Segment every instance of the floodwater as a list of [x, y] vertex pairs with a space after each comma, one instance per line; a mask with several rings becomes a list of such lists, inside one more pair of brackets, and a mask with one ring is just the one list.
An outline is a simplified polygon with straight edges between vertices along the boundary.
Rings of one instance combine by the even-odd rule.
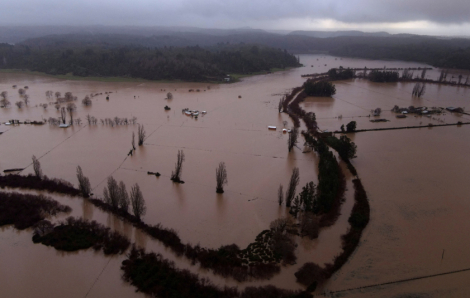
[[[0, 170], [27, 167], [23, 174], [32, 173], [31, 158], [33, 154], [40, 159], [44, 174], [76, 183], [75, 169], [79, 164], [90, 179], [95, 195], [100, 197], [108, 175], [125, 182], [129, 190], [133, 183], [139, 183], [148, 207], [143, 221], [152, 224], [161, 223], [178, 231], [182, 241], [209, 247], [234, 243], [244, 248], [275, 219], [287, 213], [276, 201], [277, 188], [281, 183], [286, 187], [293, 168], [300, 167], [299, 189], [309, 181], [317, 182], [317, 156], [312, 153], [303, 153], [302, 141], [292, 153], [287, 152], [287, 135], [280, 133], [284, 120], [293, 125], [288, 116], [277, 112], [277, 104], [281, 94], [303, 83], [302, 74], [327, 71], [330, 67], [423, 67], [423, 64], [397, 61], [372, 61], [316, 55], [301, 55], [299, 60], [307, 66], [287, 71], [248, 78], [239, 83], [222, 85], [179, 83], [128, 82], [123, 83], [67, 81], [41, 76], [18, 74], [0, 74], [0, 91], [8, 91], [11, 108], [0, 109], [0, 157]], [[358, 147], [358, 157], [353, 161], [368, 193], [371, 205], [371, 222], [365, 231], [360, 246], [348, 262], [321, 291], [334, 291], [466, 268], [470, 266], [468, 252], [470, 241], [465, 236], [470, 229], [466, 219], [470, 209], [467, 203], [469, 187], [465, 182], [469, 162], [465, 155], [470, 149], [466, 136], [470, 127], [465, 125], [392, 131], [364, 132], [350, 136]], [[132, 297], [133, 289], [120, 280], [119, 264], [123, 257], [110, 258], [90, 251], [67, 255], [31, 242], [31, 232], [4, 228], [1, 232], [0, 285], [12, 297], [21, 297], [39, 291], [46, 296], [64, 296], [62, 291], [72, 288], [71, 297], [113, 296]], [[463, 122], [470, 118], [447, 113], [438, 116], [397, 119], [389, 110], [394, 106], [465, 106], [470, 96], [468, 88], [428, 85], [424, 97], [418, 100], [411, 98], [412, 83], [378, 84], [357, 79], [336, 83], [337, 93], [332, 99], [323, 98], [307, 99], [302, 105], [307, 110], [315, 112], [321, 129], [336, 130], [354, 119], [358, 124], [358, 129]], [[283, 268], [281, 274], [268, 281], [246, 283], [250, 285], [274, 284], [291, 289], [301, 288], [295, 281], [294, 272], [306, 261], [328, 263], [340, 250], [340, 236], [348, 230], [347, 220], [353, 203], [351, 177], [347, 175], [348, 189], [340, 218], [335, 226], [321, 230], [319, 240], [299, 242], [297, 265]], [[77, 199], [56, 196], [58, 200], [72, 206], [74, 215], [96, 220], [120, 231], [148, 250], [160, 252], [183, 268], [208, 276], [217, 284], [237, 285], [234, 281], [212, 276], [177, 258], [154, 241], [118, 220]], [[81, 118], [83, 124], [63, 129], [54, 126], [2, 125], [10, 119], [37, 120], [59, 117], [59, 112], [50, 104], [45, 111], [39, 104], [50, 102], [45, 95], [46, 90], [73, 93], [78, 99], [74, 118]], [[453, 289], [462, 287], [467, 273], [457, 273], [452, 280], [449, 276], [433, 278], [442, 281], [440, 286], [426, 287], [435, 280], [423, 280], [363, 290], [371, 297], [378, 293], [384, 297], [414, 291], [437, 297], [440, 290], [453, 295]], [[145, 126], [147, 137], [143, 146], [138, 147], [134, 156], [126, 156], [131, 148], [132, 131], [137, 133], [137, 125], [120, 126], [88, 125], [85, 118], [88, 114], [99, 119], [119, 117], [137, 117], [137, 122]], [[226, 163], [229, 181], [222, 196], [215, 193], [215, 169], [220, 161]], [[169, 179], [175, 163], [178, 150], [185, 150], [182, 178], [186, 184], [174, 184]], [[21, 98], [11, 85], [28, 86], [31, 104], [19, 109], [13, 104]], [[370, 123], [370, 109], [382, 108], [382, 116], [391, 122]], [[205, 110], [207, 114], [195, 119], [182, 114], [182, 108]], [[81, 106], [81, 100], [85, 95], [98, 93], [91, 107]], [[428, 78], [438, 78], [439, 70], [427, 72]], [[352, 291], [341, 294], [355, 296], [365, 293]], [[267, 125], [277, 125], [278, 131], [268, 131]], [[161, 177], [147, 175], [147, 171], [160, 172]], [[173, 100], [165, 100], [167, 91], [173, 93]], [[170, 112], [163, 109], [164, 105], [171, 106]], [[107, 102], [105, 92], [112, 92]]]

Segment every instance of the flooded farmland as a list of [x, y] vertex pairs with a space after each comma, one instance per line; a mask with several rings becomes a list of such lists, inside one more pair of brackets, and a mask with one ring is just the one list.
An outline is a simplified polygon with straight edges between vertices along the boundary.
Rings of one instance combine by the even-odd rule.
[[[31, 155], [38, 157], [45, 175], [77, 184], [75, 170], [79, 164], [90, 179], [95, 196], [101, 196], [108, 176], [124, 181], [128, 187], [137, 182], [141, 186], [147, 206], [145, 222], [175, 229], [183, 241], [214, 248], [233, 243], [244, 248], [275, 219], [288, 214], [277, 202], [277, 189], [280, 183], [286, 186], [294, 166], [301, 170], [298, 190], [309, 181], [317, 182], [317, 155], [303, 152], [303, 141], [290, 154], [287, 149], [287, 135], [282, 133], [283, 121], [293, 126], [287, 114], [278, 114], [277, 105], [282, 94], [303, 83], [302, 74], [324, 72], [333, 67], [425, 67], [418, 63], [391, 61], [372, 61], [316, 55], [301, 55], [300, 60], [306, 67], [247, 78], [240, 83], [217, 85], [190, 83], [119, 82], [66, 81], [43, 76], [12, 73], [0, 73], [0, 91], [7, 91], [12, 107], [0, 109], [0, 169], [26, 168], [21, 174], [33, 173]], [[316, 293], [354, 288], [470, 268], [468, 231], [469, 197], [470, 186], [465, 182], [470, 164], [466, 156], [470, 150], [468, 125], [389, 131], [362, 132], [348, 135], [358, 146], [357, 157], [353, 162], [368, 194], [371, 207], [371, 220], [356, 251], [345, 266]], [[109, 296], [124, 297], [143, 296], [121, 281], [119, 267], [123, 257], [107, 257], [89, 250], [76, 253], [59, 253], [55, 249], [31, 243], [31, 231], [18, 232], [9, 227], [0, 231], [0, 287], [11, 297], [23, 297], [39, 291], [50, 297], [100, 297]], [[416, 116], [399, 119], [390, 111], [394, 106], [465, 107], [470, 98], [469, 88], [429, 85], [422, 99], [411, 98], [413, 83], [373, 83], [360, 79], [335, 82], [337, 93], [333, 98], [309, 98], [301, 104], [305, 110], [315, 112], [320, 129], [332, 131], [353, 120], [358, 123], [357, 129], [467, 122], [470, 116], [447, 113], [432, 117]], [[347, 220], [352, 206], [352, 177], [347, 176], [347, 191], [340, 218], [334, 226], [322, 230], [318, 239], [299, 241], [297, 264], [282, 269], [280, 274], [268, 281], [245, 283], [249, 285], [275, 284], [283, 288], [300, 289], [293, 274], [304, 262], [328, 263], [341, 251], [340, 237], [350, 228]], [[422, 294], [426, 297], [459, 297], [469, 273], [463, 273], [339, 293], [344, 297], [369, 296], [395, 297], [404, 293]], [[96, 220], [119, 231], [147, 250], [160, 252], [181, 267], [211, 278], [216, 285], [239, 285], [203, 271], [178, 258], [154, 241], [112, 216], [102, 212], [78, 199], [54, 196], [59, 201], [72, 207], [72, 215]], [[45, 97], [46, 90], [77, 95], [75, 119], [80, 118], [82, 123], [64, 129], [47, 124], [40, 126], [2, 124], [12, 119], [32, 121], [59, 117], [60, 113], [52, 104], [45, 109], [38, 105], [55, 101]], [[143, 146], [139, 146], [133, 156], [128, 156], [133, 132], [137, 133], [137, 125], [101, 125], [100, 118], [128, 118], [137, 117], [137, 123], [144, 125], [147, 135]], [[229, 176], [224, 195], [215, 193], [215, 169], [220, 162], [225, 162]], [[184, 150], [185, 156], [182, 175], [183, 185], [170, 181], [178, 150]], [[13, 104], [21, 98], [11, 85], [28, 86], [30, 105], [19, 109]], [[383, 110], [382, 117], [390, 122], [371, 123], [369, 115], [377, 106]], [[208, 112], [196, 119], [181, 112], [185, 108]], [[94, 93], [90, 107], [81, 105], [81, 98]], [[86, 119], [87, 115], [98, 118], [98, 123], [89, 125]], [[433, 69], [426, 76], [436, 79], [440, 73]], [[162, 173], [160, 177], [148, 175], [148, 171]], [[268, 130], [267, 125], [278, 126], [276, 131]], [[173, 93], [173, 99], [165, 99], [168, 92]], [[172, 110], [163, 110], [167, 104]]]

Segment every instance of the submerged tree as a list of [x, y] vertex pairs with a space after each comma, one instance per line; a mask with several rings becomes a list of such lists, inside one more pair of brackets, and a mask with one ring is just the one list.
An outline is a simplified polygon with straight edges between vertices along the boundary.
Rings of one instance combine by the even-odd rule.
[[26, 93], [23, 97], [24, 102], [27, 107], [30, 101], [29, 99], [29, 95], [27, 94]]
[[17, 107], [21, 109], [23, 107], [24, 103], [23, 101], [17, 101], [15, 104]]
[[89, 96], [87, 94], [82, 101], [82, 104], [86, 106], [88, 106], [92, 105], [92, 102]]
[[356, 121], [353, 121], [349, 122], [346, 126], [346, 131], [348, 132], [352, 132], [356, 131], [356, 127], [357, 125]]
[[146, 135], [146, 130], [145, 132], [144, 126], [139, 124], [138, 127], [138, 145], [141, 146], [142, 146]]
[[172, 98], [173, 100], [173, 94], [170, 92], [168, 92], [167, 95], [167, 99], [171, 100]]
[[426, 68], [423, 68], [421, 75], [421, 79], [425, 79], [426, 74], [427, 70]]
[[288, 143], [288, 148], [289, 152], [291, 151], [293, 147], [297, 144], [298, 140], [299, 132], [297, 127], [292, 127], [290, 133], [289, 132]]
[[76, 109], [76, 105], [73, 103], [68, 103], [66, 108], [69, 113], [70, 119], [70, 124], [73, 125], [73, 113]]
[[53, 91], [49, 90], [45, 92], [47, 98], [49, 99], [53, 97]]
[[295, 195], [297, 184], [298, 186], [299, 180], [299, 168], [295, 167], [293, 170], [292, 174], [287, 191], [286, 192], [285, 201], [286, 199], [286, 207], [290, 207], [291, 205], [291, 203]]
[[283, 108], [285, 103], [286, 97], [284, 94], [284, 96], [280, 98], [278, 105], [278, 110], [280, 114], [283, 110]]
[[283, 187], [281, 183], [278, 189], [278, 200], [279, 206], [281, 206], [284, 200], [284, 198]]
[[414, 87], [412, 92], [412, 96], [413, 96], [420, 98], [423, 94], [424, 96], [425, 91], [425, 87], [426, 87], [424, 83], [417, 82]]
[[0, 101], [0, 105], [3, 107], [8, 107], [10, 105], [10, 101], [6, 98], [2, 98]]
[[91, 185], [89, 179], [85, 176], [84, 175], [80, 166], [77, 166], [76, 172], [77, 170], [77, 178], [79, 182], [79, 189], [84, 197], [88, 197], [91, 192]]
[[128, 212], [130, 201], [129, 196], [127, 192], [126, 187], [123, 181], [120, 181], [119, 186], [119, 207], [126, 212]]
[[0, 95], [2, 98], [3, 99], [7, 99], [7, 95], [8, 95], [7, 91], [2, 91], [0, 94]]
[[338, 145], [336, 149], [341, 158], [346, 161], [352, 159], [356, 157], [357, 147], [355, 143], [351, 141], [352, 140], [345, 135], [342, 135], [339, 139]]
[[216, 168], [216, 181], [217, 185], [216, 190], [217, 193], [224, 193], [223, 186], [225, 184], [228, 182], [227, 178], [227, 174], [226, 167], [224, 162], [220, 162], [218, 168]]
[[32, 157], [33, 163], [33, 168], [36, 177], [41, 179], [43, 176], [43, 175], [40, 163], [38, 159], [37, 159], [34, 154]]
[[61, 107], [60, 109], [60, 113], [61, 113], [60, 117], [62, 124], [65, 124], [66, 122], [66, 111], [65, 107]]
[[138, 218], [136, 219], [141, 220], [141, 218], [146, 212], [146, 208], [144, 199], [142, 193], [138, 184], [136, 183], [131, 189], [130, 201], [131, 201], [132, 208], [134, 215]]
[[171, 180], [175, 182], [181, 182], [182, 165], [184, 160], [185, 160], [185, 156], [183, 150], [178, 150], [177, 158], [177, 162], [175, 165], [175, 171], [173, 171], [171, 176]]
[[135, 143], [135, 134], [136, 133], [132, 132], [132, 146], [133, 150], [136, 150]]
[[107, 189], [105, 186], [104, 191], [104, 198], [105, 202], [113, 207], [113, 208], [118, 209], [120, 200], [120, 192], [118, 184], [116, 180], [111, 176], [109, 176], [107, 182]]

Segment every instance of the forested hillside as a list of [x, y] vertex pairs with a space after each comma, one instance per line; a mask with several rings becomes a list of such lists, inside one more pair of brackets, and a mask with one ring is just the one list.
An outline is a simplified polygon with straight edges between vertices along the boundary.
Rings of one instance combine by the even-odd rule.
[[152, 48], [140, 46], [109, 46], [77, 43], [72, 46], [68, 41], [52, 45], [39, 43], [34, 46], [23, 44], [12, 45], [0, 44], [1, 69], [24, 69], [52, 74], [72, 74], [76, 76], [111, 76], [140, 78], [154, 80], [216, 81], [221, 80], [229, 73], [248, 74], [264, 71], [269, 71], [274, 68], [295, 67], [299, 65], [296, 57], [284, 50], [254, 45], [220, 45], [204, 48], [198, 46], [184, 47], [168, 47]]

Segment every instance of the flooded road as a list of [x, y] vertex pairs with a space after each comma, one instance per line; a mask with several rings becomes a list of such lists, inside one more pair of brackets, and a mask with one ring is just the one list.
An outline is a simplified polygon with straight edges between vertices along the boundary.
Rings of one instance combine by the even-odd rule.
[[[423, 64], [397, 61], [372, 61], [316, 55], [300, 55], [300, 62], [307, 66], [287, 71], [248, 78], [239, 83], [219, 85], [183, 83], [65, 81], [47, 77], [21, 74], [0, 74], [0, 91], [7, 91], [12, 107], [0, 109], [0, 123], [12, 119], [37, 120], [59, 117], [60, 113], [51, 104], [45, 109], [38, 105], [55, 101], [44, 96], [46, 91], [72, 92], [77, 98], [74, 118], [82, 119], [82, 124], [63, 129], [48, 124], [41, 126], [22, 125], [12, 126], [0, 125], [0, 170], [27, 167], [23, 174], [32, 173], [31, 158], [33, 154], [40, 160], [44, 174], [76, 183], [75, 169], [79, 164], [89, 178], [96, 196], [101, 196], [108, 175], [125, 182], [128, 188], [137, 181], [142, 189], [147, 206], [144, 222], [175, 228], [183, 241], [215, 248], [232, 242], [244, 248], [273, 220], [288, 213], [277, 202], [277, 188], [281, 183], [286, 187], [293, 167], [301, 169], [298, 191], [309, 181], [317, 182], [317, 155], [303, 152], [302, 141], [291, 154], [287, 149], [287, 136], [280, 131], [285, 120], [292, 126], [289, 116], [276, 112], [280, 95], [303, 83], [302, 74], [327, 71], [330, 67], [423, 67]], [[366, 229], [359, 247], [348, 262], [324, 288], [332, 291], [456, 269], [470, 265], [467, 254], [470, 244], [465, 237], [470, 228], [466, 220], [470, 211], [468, 200], [469, 187], [464, 181], [468, 175], [469, 125], [361, 133], [349, 136], [358, 146], [357, 159], [353, 160], [368, 194], [371, 206], [371, 222]], [[411, 97], [412, 83], [379, 84], [356, 79], [336, 83], [337, 93], [333, 98], [310, 98], [301, 104], [305, 110], [315, 112], [321, 129], [336, 130], [354, 119], [358, 124], [358, 129], [448, 123], [470, 120], [470, 116], [447, 113], [439, 116], [398, 119], [389, 110], [394, 106], [465, 106], [470, 99], [469, 88], [428, 85], [424, 97], [418, 100]], [[10, 267], [18, 268], [13, 274], [0, 268], [0, 286], [11, 294], [21, 283], [42, 281], [44, 293], [56, 277], [75, 285], [72, 297], [84, 297], [102, 269], [113, 273], [102, 274], [92, 291], [97, 297], [115, 295], [104, 290], [113, 287], [125, 297], [133, 296], [133, 288], [122, 284], [119, 271], [120, 257], [113, 259], [87, 251], [65, 258], [53, 249], [31, 243], [30, 233], [5, 228], [0, 234], [2, 267], [8, 254]], [[299, 242], [297, 265], [285, 268], [270, 281], [250, 283], [256, 285], [273, 283], [284, 288], [298, 289], [293, 273], [306, 261], [328, 263], [340, 250], [340, 237], [349, 227], [347, 220], [352, 204], [352, 187], [348, 176], [347, 197], [337, 224], [321, 231], [319, 240]], [[97, 220], [120, 231], [148, 250], [160, 251], [159, 244], [119, 222], [78, 200], [72, 207], [78, 216]], [[99, 120], [113, 117], [128, 118], [137, 117], [137, 122], [144, 125], [147, 135], [144, 145], [138, 148], [133, 156], [126, 156], [131, 148], [132, 131], [137, 133], [137, 125], [103, 126]], [[223, 195], [215, 193], [215, 169], [222, 160], [227, 165], [228, 181]], [[169, 178], [175, 166], [177, 151], [183, 149], [185, 154], [182, 177], [186, 184], [174, 184]], [[20, 99], [15, 85], [28, 87], [31, 103], [20, 110], [13, 104]], [[39, 274], [48, 261], [59, 266], [51, 268], [51, 279], [34, 280], [25, 270]], [[382, 108], [382, 116], [391, 122], [370, 123], [370, 109]], [[195, 119], [181, 113], [184, 108], [208, 112]], [[90, 108], [80, 104], [85, 95], [102, 93], [93, 97]], [[70, 278], [62, 274], [78, 264], [83, 267]], [[97, 117], [98, 125], [88, 125], [86, 115]], [[215, 283], [233, 285], [237, 283], [214, 277]], [[427, 77], [437, 79], [439, 70], [427, 71]], [[160, 172], [162, 177], [147, 175], [147, 171]], [[180, 268], [191, 266], [174, 258]], [[456, 286], [454, 282], [442, 285], [446, 290]], [[267, 125], [277, 125], [277, 131], [268, 131]], [[408, 287], [389, 286], [398, 292]], [[173, 99], [165, 100], [167, 92], [173, 93]], [[17, 251], [14, 243], [19, 243], [23, 249]], [[171, 107], [170, 111], [163, 110], [165, 105]], [[444, 260], [439, 261], [445, 248]], [[107, 101], [105, 92], [111, 92]]]

